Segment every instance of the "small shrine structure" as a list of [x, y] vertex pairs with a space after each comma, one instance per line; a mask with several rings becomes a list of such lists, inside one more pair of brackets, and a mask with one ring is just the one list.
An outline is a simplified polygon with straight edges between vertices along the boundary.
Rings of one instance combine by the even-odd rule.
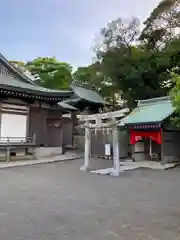
[[176, 115], [173, 105], [169, 96], [143, 100], [138, 100], [136, 108], [128, 115], [123, 119], [123, 123], [129, 132], [130, 136], [130, 143], [132, 146], [132, 150], [133, 160], [137, 162], [148, 161], [154, 161], [158, 162], [162, 164], [175, 163], [180, 162], [180, 147], [179, 149], [180, 141], [180, 130], [175, 127], [172, 123], [171, 118]]

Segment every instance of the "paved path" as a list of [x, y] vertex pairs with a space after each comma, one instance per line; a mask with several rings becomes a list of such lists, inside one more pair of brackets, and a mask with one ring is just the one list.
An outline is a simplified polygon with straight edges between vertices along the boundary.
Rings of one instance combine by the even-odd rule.
[[79, 169], [83, 162], [83, 160], [81, 160], [63, 162], [30, 166], [10, 168], [0, 170], [0, 239], [5, 240], [117, 240], [180, 240], [180, 169], [176, 168], [168, 171], [140, 170], [125, 172], [118, 178], [95, 175], [79, 171]]
[[49, 163], [65, 161], [70, 160], [78, 159], [80, 158], [82, 154], [77, 154], [72, 152], [68, 153], [68, 151], [66, 154], [58, 155], [50, 157], [45, 157], [41, 159], [31, 160], [22, 160], [6, 162], [5, 161], [1, 162], [0, 163], [0, 169], [3, 168], [15, 167], [22, 166], [35, 165], [45, 163]]

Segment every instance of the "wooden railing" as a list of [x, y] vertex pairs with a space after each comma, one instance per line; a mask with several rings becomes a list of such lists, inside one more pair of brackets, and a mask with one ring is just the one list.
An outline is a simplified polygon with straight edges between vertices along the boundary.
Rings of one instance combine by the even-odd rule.
[[11, 152], [15, 150], [12, 149], [24, 149], [25, 152], [28, 152], [30, 148], [31, 149], [33, 150], [32, 154], [36, 159], [36, 141], [35, 137], [0, 137], [0, 149], [5, 151], [6, 155], [6, 161], [9, 162], [10, 160]]
[[33, 137], [0, 137], [0, 145], [11, 145], [9, 146], [14, 145], [35, 145], [36, 143], [35, 138]]

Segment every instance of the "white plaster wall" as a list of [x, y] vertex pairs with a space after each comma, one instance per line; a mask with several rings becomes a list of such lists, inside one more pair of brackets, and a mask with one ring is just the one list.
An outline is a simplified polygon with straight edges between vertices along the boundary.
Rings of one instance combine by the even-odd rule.
[[1, 118], [1, 137], [26, 137], [27, 121], [27, 116], [25, 115], [18, 115], [14, 114], [2, 113]]

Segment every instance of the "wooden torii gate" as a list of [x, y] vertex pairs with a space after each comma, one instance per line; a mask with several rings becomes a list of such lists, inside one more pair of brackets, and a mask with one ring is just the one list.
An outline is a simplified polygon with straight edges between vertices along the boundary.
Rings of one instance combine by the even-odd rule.
[[[126, 108], [119, 111], [105, 113], [101, 114], [87, 115], [79, 115], [78, 117], [80, 121], [84, 121], [84, 124], [79, 126], [85, 129], [85, 150], [84, 161], [85, 159], [84, 165], [79, 169], [84, 171], [88, 171], [90, 159], [91, 157], [91, 131], [112, 131], [112, 136], [113, 156], [113, 165], [112, 172], [110, 172], [110, 175], [115, 176], [119, 176], [120, 172], [119, 151], [118, 130], [118, 126], [121, 120], [117, 120], [117, 118], [122, 118], [125, 114], [126, 113], [130, 110]], [[101, 122], [103, 119], [107, 119], [110, 120], [106, 123]], [[92, 120], [95, 120], [95, 123], [91, 123]]]

